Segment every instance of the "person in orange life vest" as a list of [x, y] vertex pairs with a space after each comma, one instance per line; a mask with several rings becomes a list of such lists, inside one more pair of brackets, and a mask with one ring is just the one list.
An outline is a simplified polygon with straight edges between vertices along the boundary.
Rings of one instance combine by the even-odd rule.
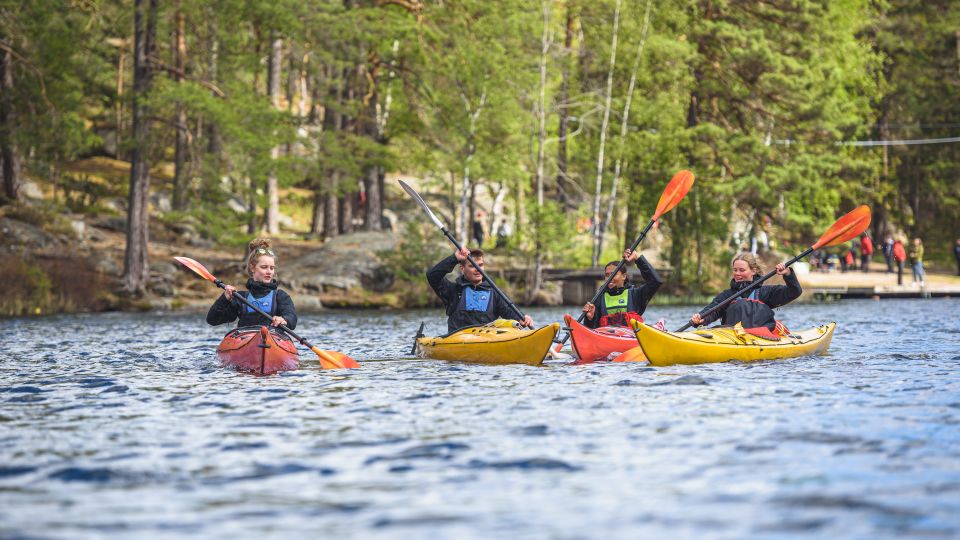
[[[468, 254], [483, 269], [483, 250], [462, 248], [427, 271], [426, 276], [429, 284], [444, 303], [448, 320], [448, 331], [451, 333], [461, 328], [487, 324], [499, 318], [519, 320], [516, 313], [492, 288], [489, 283], [483, 279], [483, 275], [467, 260]], [[461, 274], [454, 283], [444, 277], [459, 264]], [[525, 315], [521, 323], [529, 328], [535, 324], [529, 315]]]
[[[628, 327], [630, 318], [643, 322], [642, 316], [648, 303], [663, 283], [653, 266], [638, 252], [632, 252], [628, 249], [624, 251], [623, 256], [627, 263], [636, 262], [644, 281], [642, 286], [634, 287], [627, 284], [628, 277], [625, 265], [610, 281], [598, 307], [591, 303], [585, 304], [582, 310], [586, 316], [584, 325], [590, 328], [609, 326]], [[604, 278], [610, 277], [619, 261], [612, 261], [606, 265]]]
[[783, 277], [785, 285], [766, 285], [758, 287], [745, 296], [735, 300], [719, 311], [704, 315], [714, 307], [747, 287], [760, 278], [763, 272], [755, 256], [750, 253], [741, 253], [732, 259], [732, 278], [729, 289], [718, 294], [710, 305], [700, 312], [693, 315], [690, 320], [696, 327], [722, 318], [722, 326], [732, 326], [740, 322], [744, 328], [765, 327], [772, 332], [776, 329], [777, 323], [772, 309], [787, 304], [801, 295], [802, 289], [795, 273], [781, 262], [776, 266], [776, 273]]
[[[298, 320], [292, 299], [286, 292], [278, 288], [278, 283], [276, 279], [276, 257], [269, 240], [264, 238], [257, 238], [250, 242], [247, 260], [247, 270], [250, 277], [246, 283], [247, 291], [238, 291], [233, 285], [226, 285], [224, 292], [211, 307], [206, 318], [208, 325], [218, 325], [238, 320], [238, 327], [259, 326], [268, 323], [273, 326], [285, 325], [291, 330], [295, 329]], [[268, 319], [233, 297], [240, 294], [272, 316]]]

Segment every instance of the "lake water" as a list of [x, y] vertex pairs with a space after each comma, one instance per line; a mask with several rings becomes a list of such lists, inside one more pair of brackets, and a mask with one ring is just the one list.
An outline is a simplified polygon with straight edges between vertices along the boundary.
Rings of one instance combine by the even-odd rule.
[[[644, 364], [548, 364], [544, 367], [465, 365], [426, 360], [404, 360], [421, 319], [433, 335], [446, 330], [439, 310], [303, 314], [298, 333], [322, 347], [344, 351], [364, 364], [360, 370], [321, 371], [312, 352], [303, 350], [301, 370], [261, 378], [219, 368], [213, 351], [227, 327], [206, 327], [202, 314], [103, 314], [0, 321], [5, 341], [0, 368], [0, 537], [7, 538], [493, 538], [960, 538], [960, 299], [861, 301], [787, 306], [778, 313], [795, 330], [833, 320], [840, 322], [828, 355], [770, 362], [651, 368]], [[679, 327], [696, 307], [651, 307], [647, 319], [667, 318], [669, 328]], [[530, 310], [537, 322], [560, 321], [561, 309]]]

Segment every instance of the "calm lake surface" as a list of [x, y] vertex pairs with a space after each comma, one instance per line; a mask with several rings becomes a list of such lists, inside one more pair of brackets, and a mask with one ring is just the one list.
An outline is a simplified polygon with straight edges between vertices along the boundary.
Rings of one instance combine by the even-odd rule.
[[[436, 538], [960, 538], [960, 299], [861, 301], [787, 306], [778, 315], [794, 330], [834, 320], [840, 323], [828, 355], [779, 361], [651, 368], [644, 364], [607, 363], [579, 366], [552, 362], [543, 367], [466, 365], [406, 358], [419, 321], [426, 320], [429, 335], [445, 332], [440, 310], [392, 312], [338, 312], [302, 315], [298, 333], [322, 347], [344, 351], [363, 363], [363, 370], [320, 371], [313, 352], [301, 350], [301, 370], [261, 378], [220, 368], [213, 351], [228, 327], [206, 327], [202, 314], [103, 314], [0, 321], [5, 340], [0, 367], [0, 538], [235, 538], [239, 537]], [[673, 330], [697, 307], [650, 307], [648, 323], [664, 316]], [[560, 320], [562, 309], [530, 310], [538, 324]]]

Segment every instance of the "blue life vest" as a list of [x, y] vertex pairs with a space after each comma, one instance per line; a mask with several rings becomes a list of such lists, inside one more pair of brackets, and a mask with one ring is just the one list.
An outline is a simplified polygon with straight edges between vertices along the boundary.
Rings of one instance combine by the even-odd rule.
[[487, 312], [490, 303], [491, 291], [483, 289], [479, 290], [476, 290], [470, 287], [464, 287], [464, 309], [467, 311], [474, 311]]
[[[245, 296], [249, 301], [267, 313], [272, 315], [275, 292], [275, 290], [271, 290], [268, 294], [260, 298], [255, 298], [249, 293]], [[253, 313], [256, 311], [249, 306], [245, 306], [246, 313]]]

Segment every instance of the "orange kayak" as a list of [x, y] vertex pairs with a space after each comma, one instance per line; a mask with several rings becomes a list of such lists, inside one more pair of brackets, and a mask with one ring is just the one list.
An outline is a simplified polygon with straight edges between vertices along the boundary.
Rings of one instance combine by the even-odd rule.
[[610, 359], [611, 353], [623, 353], [639, 345], [636, 336], [629, 328], [621, 327], [602, 327], [595, 329], [591, 329], [579, 323], [569, 315], [564, 315], [565, 324], [569, 328], [571, 345], [575, 357], [581, 362], [592, 362]]
[[249, 372], [266, 375], [286, 370], [294, 370], [298, 368], [299, 358], [294, 342], [285, 336], [269, 329], [265, 326], [237, 328], [226, 334], [217, 349], [217, 355], [223, 366], [233, 367], [239, 371]]

